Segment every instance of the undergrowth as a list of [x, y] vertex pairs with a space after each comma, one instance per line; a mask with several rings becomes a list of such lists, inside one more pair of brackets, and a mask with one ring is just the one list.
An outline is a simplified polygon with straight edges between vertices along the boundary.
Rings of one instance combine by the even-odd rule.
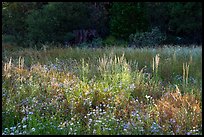
[[2, 71], [2, 134], [62, 134], [91, 134], [104, 135], [108, 134], [124, 135], [129, 134], [140, 135], [148, 135], [153, 134], [157, 135], [172, 134], [170, 135], [202, 134], [202, 100], [201, 96], [202, 86], [202, 53], [202, 48], [196, 48], [167, 47], [157, 49], [145, 48], [141, 49], [121, 48], [89, 49], [82, 48], [52, 49], [39, 51], [32, 49], [28, 49], [12, 51], [8, 48], [3, 50]]

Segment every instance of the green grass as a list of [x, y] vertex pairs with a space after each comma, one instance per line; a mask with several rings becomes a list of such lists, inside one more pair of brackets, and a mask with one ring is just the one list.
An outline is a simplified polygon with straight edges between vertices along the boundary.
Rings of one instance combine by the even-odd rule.
[[[25, 49], [18, 50], [8, 46], [3, 49], [2, 70], [2, 134], [90, 134], [104, 135], [108, 134], [118, 135], [133, 134], [137, 135], [162, 134], [202, 134], [202, 92], [202, 47], [191, 48], [181, 47], [168, 47], [155, 49], [149, 48], [136, 49], [128, 48], [108, 48], [100, 49], [78, 48], [59, 48], [43, 50]], [[189, 65], [188, 75], [183, 73], [183, 63]], [[156, 55], [159, 55], [159, 62], [155, 62]]]

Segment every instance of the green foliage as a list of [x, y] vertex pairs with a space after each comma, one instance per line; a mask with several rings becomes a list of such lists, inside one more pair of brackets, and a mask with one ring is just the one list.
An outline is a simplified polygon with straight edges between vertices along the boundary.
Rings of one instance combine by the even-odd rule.
[[88, 29], [92, 28], [99, 29], [103, 23], [103, 19], [102, 21], [103, 15], [102, 11], [97, 11], [97, 15], [93, 15], [96, 11], [97, 10], [94, 6], [89, 3], [84, 3], [80, 2], [80, 3], [73, 2], [67, 3], [60, 2], [56, 2], [54, 3], [50, 3], [43, 8], [43, 9], [32, 12], [28, 17], [27, 21], [28, 25], [28, 29], [29, 33], [28, 38], [36, 42], [53, 42], [51, 41], [60, 42], [64, 42], [65, 38], [72, 39], [74, 35], [70, 33], [76, 29]]
[[[157, 27], [160, 28], [161, 32], [166, 34], [165, 44], [202, 44], [202, 5], [198, 2], [168, 2], [164, 3], [160, 2], [147, 2], [143, 3], [139, 2], [124, 3], [114, 2], [93, 2], [71, 2], [67, 3], [61, 2], [2, 2], [2, 34], [11, 36], [13, 37], [11, 41], [16, 42], [16, 45], [29, 47], [29, 46], [37, 45], [41, 47], [40, 43], [53, 42], [58, 43], [56, 42], [64, 43], [64, 38], [71, 39], [73, 30], [88, 29], [95, 29], [101, 38], [104, 38], [110, 35], [114, 36], [117, 40], [123, 40], [128, 41], [129, 35], [149, 31], [153, 28]], [[113, 45], [112, 40], [107, 40], [107, 45]], [[124, 45], [122, 41], [116, 44]]]
[[28, 15], [29, 14], [35, 9], [41, 8], [44, 4], [43, 2], [38, 2], [40, 3], [34, 2], [3, 2], [2, 9], [2, 33], [8, 35], [13, 35], [18, 46], [23, 46], [23, 44], [26, 40], [27, 30], [27, 26], [26, 19]]
[[171, 3], [170, 6], [171, 6], [170, 19], [169, 26], [174, 30], [176, 35], [179, 36], [180, 36], [185, 39], [185, 43], [200, 43], [202, 40], [202, 7], [201, 3], [197, 2], [188, 2], [186, 3]]
[[64, 37], [64, 42], [65, 40], [69, 41], [74, 39], [75, 37], [73, 33], [71, 32], [67, 32], [69, 33], [66, 33]]
[[[160, 28], [162, 32], [166, 33], [167, 34], [167, 38], [166, 43], [169, 44], [190, 44], [194, 43], [198, 44], [202, 43], [202, 37], [201, 39], [202, 33], [202, 8], [201, 3], [197, 2], [168, 2], [164, 3], [160, 2], [152, 3], [153, 2], [148, 2], [147, 6], [148, 18], [151, 27], [155, 27], [156, 26]], [[181, 38], [181, 40], [178, 40], [177, 36]]]
[[134, 45], [134, 47], [144, 47], [146, 46], [151, 47], [155, 47], [161, 44], [165, 39], [165, 35], [160, 32], [159, 28], [155, 27], [157, 28], [152, 29], [152, 31], [150, 32], [145, 32], [133, 34], [130, 35], [129, 38], [131, 45]]
[[128, 46], [128, 42], [122, 39], [116, 39], [114, 36], [110, 35], [108, 37], [103, 40], [103, 46], [108, 47], [114, 47], [112, 46], [121, 47], [127, 47]]
[[166, 32], [168, 31], [170, 16], [170, 12], [171, 8], [170, 7], [170, 3], [168, 2], [147, 2], [147, 12], [148, 20], [150, 24], [149, 24], [151, 28], [159, 27], [161, 31], [162, 32]]
[[25, 34], [26, 29], [25, 22], [25, 12], [23, 12], [25, 4], [23, 4], [14, 2], [12, 3], [6, 3], [2, 11], [2, 23], [3, 21], [2, 29], [2, 33], [6, 33], [10, 35], [14, 35], [15, 41], [16, 42], [18, 42], [18, 44], [24, 40], [23, 37]]
[[103, 44], [104, 42], [104, 46], [113, 46], [116, 42], [116, 38], [113, 36], [112, 35], [108, 36], [108, 37], [104, 39]]
[[94, 48], [99, 47], [97, 48], [103, 47], [103, 42], [102, 38], [97, 38], [93, 39], [93, 41], [91, 42], [92, 46], [90, 47], [96, 47]]
[[78, 44], [78, 47], [83, 48], [100, 48], [104, 46], [102, 38], [98, 37], [100, 38], [96, 38], [94, 39], [90, 42], [85, 42]]
[[[28, 25], [28, 29], [29, 33], [28, 34], [28, 39], [33, 41], [36, 42], [42, 42], [42, 43], [46, 42], [50, 42], [62, 39], [63, 38], [62, 35], [58, 34], [60, 33], [60, 30], [59, 26], [61, 25], [59, 21], [60, 17], [65, 16], [66, 11], [63, 15], [63, 11], [57, 9], [61, 9], [58, 3], [50, 3], [47, 5], [42, 9], [34, 11], [29, 15], [26, 21], [27, 21]], [[66, 28], [65, 29], [66, 31]]]
[[12, 35], [2, 35], [2, 42], [5, 43], [15, 43], [15, 37]]
[[[64, 135], [71, 134], [80, 134], [114, 135], [118, 134], [122, 135], [133, 134], [154, 134], [158, 135], [163, 134], [202, 134], [202, 86], [202, 58], [202, 47], [194, 48], [167, 47], [159, 49], [147, 48], [136, 49], [128, 48], [107, 48], [101, 49], [83, 48], [51, 49], [40, 51], [33, 49], [25, 49], [21, 51], [9, 52], [6, 58], [3, 62], [2, 77], [2, 135], [25, 134], [43, 135], [46, 134], [60, 134]], [[189, 81], [185, 83], [185, 89], [182, 89], [183, 84], [182, 77], [182, 62], [189, 64], [187, 74], [184, 79]], [[23, 61], [30, 57], [33, 59], [31, 65]], [[175, 81], [166, 81], [170, 77], [174, 77]], [[179, 75], [181, 75], [181, 81], [180, 81]]]
[[113, 3], [111, 10], [110, 8], [111, 15], [110, 26], [111, 34], [117, 38], [127, 39], [125, 40], [127, 40], [130, 34], [138, 32], [146, 31], [148, 27], [148, 24], [146, 12], [146, 8], [145, 3], [134, 3], [136, 2], [130, 3], [122, 3], [117, 2]]

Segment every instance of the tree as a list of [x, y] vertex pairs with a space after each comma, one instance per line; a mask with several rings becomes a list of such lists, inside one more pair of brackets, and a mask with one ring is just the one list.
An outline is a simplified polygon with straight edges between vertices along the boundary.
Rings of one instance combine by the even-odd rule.
[[34, 10], [34, 9], [38, 9], [42, 7], [42, 6], [47, 3], [39, 2], [3, 2], [2, 5], [2, 34], [9, 35], [13, 35], [15, 38], [16, 42], [20, 44], [21, 43], [25, 40], [25, 37], [27, 33], [27, 25], [25, 21], [26, 18], [28, 14]]
[[[166, 3], [158, 2], [154, 3], [150, 2], [149, 1], [147, 5], [148, 7], [148, 19], [150, 23], [151, 28], [155, 27], [159, 27], [162, 32], [167, 34], [167, 41], [166, 39], [167, 44], [173, 44], [171, 43], [178, 44], [185, 44], [196, 43], [198, 44], [202, 42], [202, 37], [201, 39], [202, 33], [202, 7], [201, 3], [197, 2], [164, 2]], [[179, 38], [181, 40], [178, 40], [178, 36]]]
[[34, 12], [27, 17], [28, 28], [29, 36], [28, 34], [29, 39], [34, 41], [37, 42], [53, 42], [51, 41], [63, 43], [64, 41], [64, 36], [68, 36], [68, 34], [71, 35], [72, 30], [89, 29], [95, 29], [99, 30], [99, 31], [105, 27], [106, 19], [104, 16], [105, 14], [105, 8], [104, 10], [102, 6], [96, 7], [93, 3], [73, 2], [66, 3], [62, 2], [51, 2], [53, 3], [48, 3], [43, 9], [34, 11]]
[[200, 44], [202, 41], [202, 6], [200, 2], [178, 2], [176, 3], [171, 3], [171, 10], [169, 26], [174, 30], [176, 36], [178, 36], [185, 40], [183, 40], [184, 45], [185, 44], [190, 43], [188, 44], [195, 43]]
[[167, 32], [169, 26], [170, 16], [170, 9], [169, 4], [171, 3], [167, 2], [148, 2], [147, 5], [147, 14], [150, 27], [151, 28], [153, 28], [158, 27], [163, 33]]
[[130, 34], [138, 32], [148, 31], [148, 22], [146, 12], [146, 3], [138, 3], [134, 2], [130, 3], [124, 3], [114, 2], [110, 10], [111, 17], [110, 24], [111, 33], [113, 36], [127, 40]]

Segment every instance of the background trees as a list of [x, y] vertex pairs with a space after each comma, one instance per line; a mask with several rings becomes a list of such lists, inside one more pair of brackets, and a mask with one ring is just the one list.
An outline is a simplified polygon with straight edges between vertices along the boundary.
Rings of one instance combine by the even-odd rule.
[[20, 44], [27, 39], [25, 39], [27, 32], [28, 24], [26, 23], [26, 19], [29, 14], [33, 12], [33, 10], [42, 8], [44, 4], [47, 4], [44, 2], [2, 2], [2, 34], [10, 35], [14, 37], [14, 40], [18, 43], [16, 44]]
[[117, 37], [118, 38], [123, 38], [127, 40], [130, 34], [138, 32], [148, 31], [148, 22], [147, 17], [146, 4], [144, 3], [140, 3], [136, 2], [132, 3], [128, 3], [124, 2], [125, 3], [113, 3], [113, 4], [110, 10], [111, 14], [110, 18], [110, 24], [111, 34]]
[[72, 35], [73, 30], [80, 29], [95, 29], [103, 40], [114, 36], [116, 39], [128, 41], [131, 34], [149, 32], [156, 27], [166, 36], [165, 44], [202, 44], [202, 5], [198, 2], [164, 2], [166, 3], [158, 2], [133, 2], [129, 3], [119, 2], [71, 2], [67, 3], [61, 2], [2, 2], [2, 34], [4, 39], [9, 36], [13, 37], [14, 41], [20, 45], [32, 42], [38, 43], [51, 42], [64, 42], [65, 38], [73, 36]]
[[202, 7], [201, 3], [192, 2], [184, 3], [186, 2], [180, 3], [176, 2], [178, 3], [170, 3], [171, 12], [170, 13], [170, 19], [169, 24], [174, 32], [175, 35], [180, 37], [184, 39], [183, 40], [182, 43], [186, 44], [195, 42], [196, 43], [201, 43], [202, 39]]
[[197, 2], [164, 2], [166, 3], [158, 2], [154, 3], [150, 2], [147, 3], [148, 9], [147, 7], [148, 12], [148, 16], [150, 23], [151, 28], [156, 26], [159, 27], [161, 31], [167, 35], [166, 43], [179, 44], [193, 44], [191, 43], [201, 44], [202, 42], [202, 7], [201, 3]]
[[98, 7], [91, 3], [85, 3], [79, 2], [81, 3], [75, 2], [68, 3], [58, 2], [54, 2], [56, 3], [51, 3], [47, 4], [44, 8], [40, 10], [36, 10], [29, 15], [28, 16], [27, 21], [29, 34], [28, 37], [30, 40], [34, 40], [36, 42], [53, 42], [51, 41], [59, 42], [61, 43], [65, 41], [65, 36], [71, 36], [71, 34], [73, 30], [85, 29], [95, 29], [99, 31], [97, 32], [100, 32], [102, 36], [106, 33], [103, 29], [106, 25], [105, 26], [106, 19], [105, 15], [105, 11], [101, 5], [98, 6]]

